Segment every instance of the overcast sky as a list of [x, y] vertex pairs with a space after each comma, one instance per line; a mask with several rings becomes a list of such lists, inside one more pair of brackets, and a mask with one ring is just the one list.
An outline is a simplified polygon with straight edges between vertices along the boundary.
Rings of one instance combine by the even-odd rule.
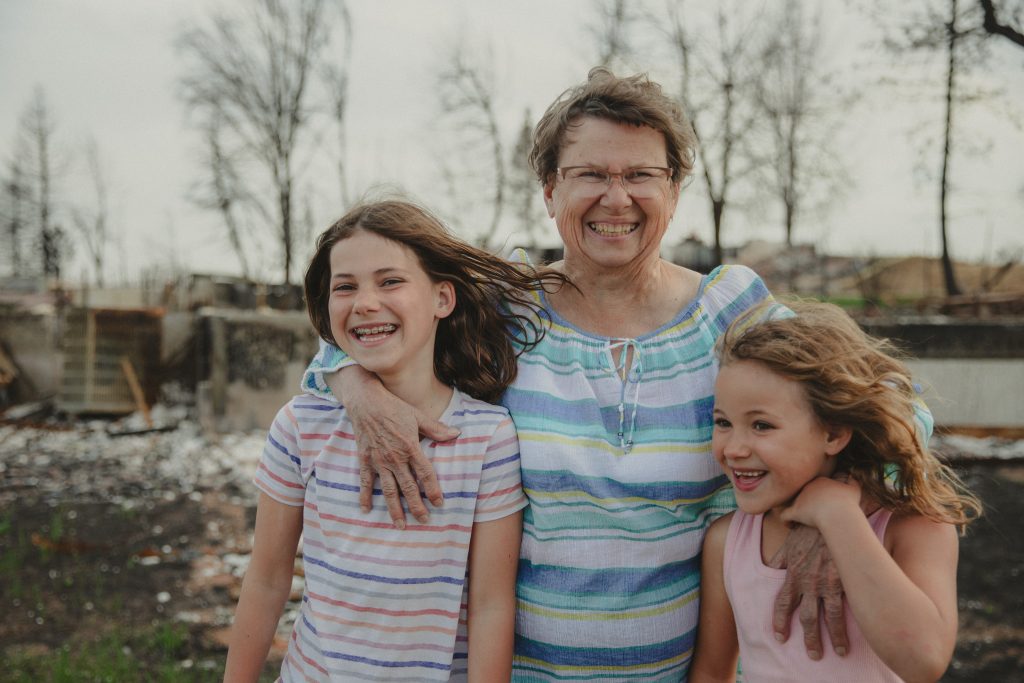
[[[169, 264], [195, 271], [238, 272], [217, 217], [194, 209], [186, 195], [198, 172], [199, 141], [177, 96], [182, 67], [173, 40], [183, 23], [197, 20], [217, 2], [198, 0], [1, 0], [0, 11], [0, 158], [9, 159], [19, 117], [37, 84], [43, 87], [57, 126], [58, 142], [79, 156], [89, 135], [96, 139], [110, 180], [113, 227], [123, 235], [109, 277]], [[444, 152], [436, 132], [437, 99], [431, 85], [443, 51], [460, 32], [477, 45], [490, 44], [509, 146], [526, 108], [536, 117], [561, 91], [583, 79], [595, 53], [586, 26], [594, 17], [591, 0], [349, 0], [354, 30], [349, 138], [354, 191], [390, 182], [439, 207], [443, 190], [433, 159]], [[938, 102], [903, 103], [893, 93], [867, 83], [867, 97], [852, 115], [856, 118], [835, 143], [850, 170], [851, 189], [826, 217], [798, 227], [797, 241], [817, 241], [831, 251], [848, 254], [938, 254], [937, 183], [926, 175], [938, 172], [939, 149], [919, 155], [907, 133], [939, 123], [943, 114]], [[976, 259], [1024, 249], [1024, 132], [1013, 127], [1008, 116], [977, 109], [958, 120], [969, 148], [955, 157], [951, 233], [954, 257]], [[844, 66], [881, 62], [866, 46], [871, 37], [867, 22], [848, 14], [839, 0], [828, 0], [830, 41]], [[1002, 103], [1024, 118], [1024, 51], [1000, 48], [984, 83], [1013, 93]], [[710, 242], [711, 227], [698, 182], [689, 187], [666, 240], [672, 244], [693, 233]], [[728, 246], [752, 238], [783, 239], [782, 226], [761, 216], [732, 214], [722, 237]], [[69, 164], [62, 190], [70, 197], [85, 196], [88, 181], [81, 164]], [[321, 191], [315, 217], [324, 225], [337, 216], [329, 190]], [[660, 66], [639, 61], [636, 66], [658, 77]], [[79, 259], [68, 274], [78, 278], [85, 270]]]

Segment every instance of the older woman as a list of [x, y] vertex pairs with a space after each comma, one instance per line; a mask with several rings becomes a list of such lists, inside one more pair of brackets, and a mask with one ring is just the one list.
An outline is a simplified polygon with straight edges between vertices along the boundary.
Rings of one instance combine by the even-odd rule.
[[[716, 339], [738, 313], [770, 296], [762, 281], [748, 268], [725, 265], [705, 276], [661, 259], [658, 250], [677, 205], [682, 182], [692, 170], [695, 136], [680, 107], [644, 76], [620, 78], [597, 67], [585, 83], [564, 93], [547, 111], [536, 128], [530, 161], [543, 187], [544, 201], [564, 243], [564, 260], [552, 265], [576, 285], [540, 295], [551, 322], [543, 342], [520, 358], [518, 378], [503, 399], [519, 431], [523, 483], [528, 499], [519, 569], [515, 680], [684, 680], [697, 633], [700, 541], [710, 520], [735, 507], [731, 491], [710, 453], [712, 394], [717, 369], [712, 352]], [[371, 454], [396, 524], [405, 524], [396, 489], [402, 490], [410, 512], [422, 521], [427, 516], [418, 485], [435, 504], [443, 502], [430, 466], [416, 448], [415, 423], [431, 438], [445, 438], [444, 427], [419, 420], [361, 369], [348, 367], [336, 349], [325, 347], [304, 379], [307, 390], [326, 390], [329, 383], [350, 407], [363, 450]], [[816, 625], [818, 602], [804, 614], [816, 624], [807, 641], [810, 651], [819, 647]], [[364, 468], [363, 505], [369, 505], [374, 471]], [[840, 629], [832, 638], [840, 644], [845, 636]]]

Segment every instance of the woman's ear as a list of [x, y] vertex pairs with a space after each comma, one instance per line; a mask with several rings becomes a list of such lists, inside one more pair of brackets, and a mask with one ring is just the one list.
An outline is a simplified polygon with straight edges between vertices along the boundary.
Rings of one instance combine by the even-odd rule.
[[545, 205], [550, 218], [554, 218], [555, 216], [553, 197], [554, 182], [552, 181], [544, 184], [543, 189], [543, 196]]
[[436, 300], [435, 313], [435, 317], [439, 319], [448, 317], [452, 312], [456, 304], [456, 297], [454, 287], [451, 282], [447, 281], [437, 283], [435, 291]]
[[852, 436], [852, 429], [847, 426], [842, 426], [832, 425], [827, 427], [825, 450], [827, 456], [834, 456], [840, 453], [848, 444]]

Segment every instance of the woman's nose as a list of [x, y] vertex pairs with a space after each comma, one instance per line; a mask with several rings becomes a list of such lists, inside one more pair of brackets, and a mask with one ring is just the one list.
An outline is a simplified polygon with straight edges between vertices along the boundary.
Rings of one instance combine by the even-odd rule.
[[627, 189], [625, 180], [621, 174], [615, 174], [609, 178], [609, 183], [606, 187], [602, 195], [601, 202], [604, 206], [613, 208], [620, 207], [629, 207], [633, 202], [633, 198]]

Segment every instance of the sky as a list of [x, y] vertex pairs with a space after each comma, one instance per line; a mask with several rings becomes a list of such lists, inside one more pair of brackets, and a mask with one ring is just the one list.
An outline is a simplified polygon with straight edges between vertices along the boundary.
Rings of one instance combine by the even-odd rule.
[[[95, 138], [110, 186], [111, 224], [119, 236], [115, 255], [108, 256], [107, 281], [157, 269], [238, 274], [217, 215], [196, 209], [187, 196], [199, 173], [200, 140], [179, 97], [183, 65], [174, 38], [185, 24], [198, 21], [225, 0], [2, 0], [0, 8], [0, 161], [10, 158], [19, 118], [37, 85], [43, 87], [67, 161], [59, 189], [68, 199], [88, 197], [89, 178], [80, 159], [87, 139]], [[354, 192], [381, 185], [402, 188], [429, 205], [443, 206], [443, 185], [436, 158], [449, 153], [452, 142], [439, 133], [434, 75], [446, 50], [460, 36], [474, 46], [487, 46], [493, 62], [503, 134], [511, 141], [528, 109], [535, 119], [561, 91], [583, 80], [596, 52], [586, 27], [595, 20], [592, 0], [349, 0], [354, 32], [348, 135]], [[798, 226], [794, 239], [846, 255], [939, 254], [937, 185], [934, 177], [940, 161], [938, 148], [921, 155], [910, 134], [940, 123], [942, 111], [937, 100], [910, 101], [864, 77], [866, 94], [835, 141], [835, 150], [848, 167], [848, 188], [826, 212]], [[966, 143], [954, 159], [950, 235], [955, 259], [995, 259], [1024, 252], [1024, 132], [1011, 121], [1024, 119], [1024, 50], [1001, 48], [979, 83], [1010, 92], [999, 104], [1010, 115], [976, 106], [956, 120]], [[849, 73], [874, 72], [885, 59], [871, 46], [871, 26], [839, 0], [822, 0], [834, 60]], [[693, 234], [709, 242], [713, 232], [698, 181], [688, 186], [665, 241], [669, 245]], [[784, 230], [769, 210], [731, 213], [722, 236], [727, 247], [752, 239], [782, 240]], [[314, 218], [323, 228], [341, 212], [333, 178], [310, 178], [315, 169], [302, 181], [318, 187]], [[664, 64], [645, 63], [640, 56], [633, 64], [668, 83]], [[68, 273], [73, 279], [88, 274], [81, 248]], [[452, 223], [465, 226], [485, 219], [462, 216]], [[544, 222], [548, 241], [556, 240], [552, 224]]]

